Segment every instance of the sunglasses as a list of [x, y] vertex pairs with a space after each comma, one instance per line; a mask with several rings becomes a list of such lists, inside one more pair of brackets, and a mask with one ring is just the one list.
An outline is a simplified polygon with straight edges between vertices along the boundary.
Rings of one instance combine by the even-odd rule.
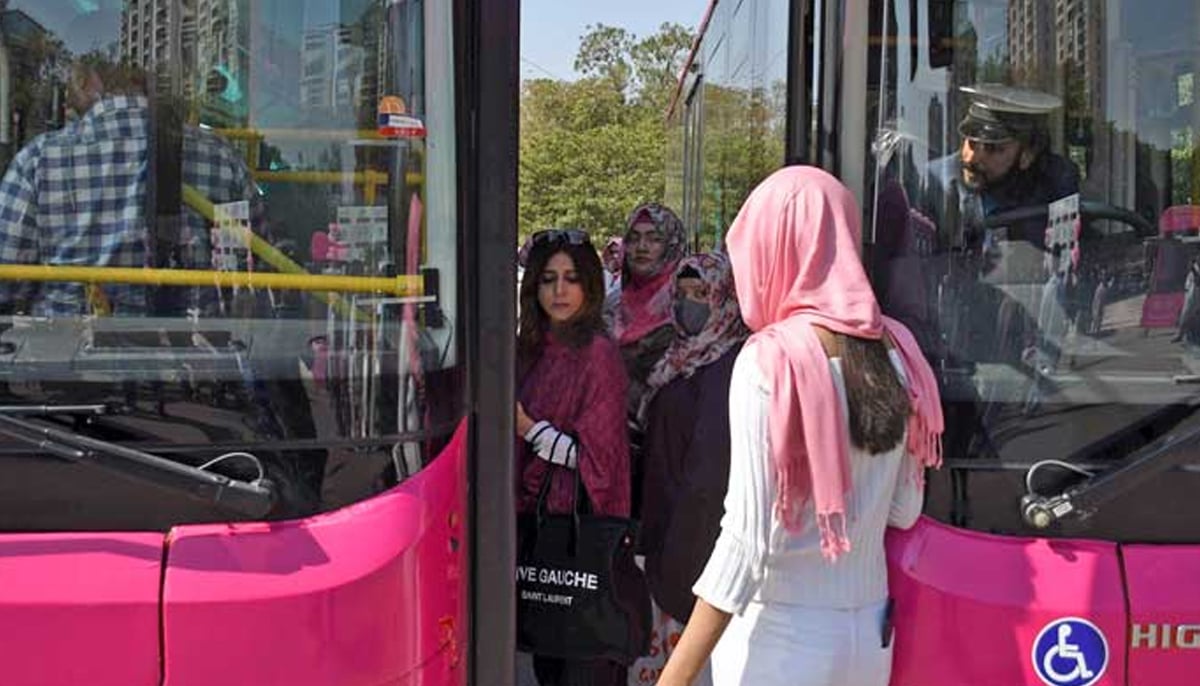
[[555, 244], [566, 243], [572, 245], [590, 245], [590, 239], [589, 235], [586, 231], [579, 229], [550, 229], [536, 232], [531, 237], [531, 245], [536, 246], [550, 244]]

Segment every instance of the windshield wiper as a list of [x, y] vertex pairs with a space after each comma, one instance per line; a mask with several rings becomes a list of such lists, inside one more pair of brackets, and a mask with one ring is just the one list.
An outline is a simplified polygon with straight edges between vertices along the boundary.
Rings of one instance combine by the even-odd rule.
[[1069, 518], [1084, 519], [1095, 513], [1102, 505], [1160, 475], [1194, 459], [1200, 446], [1200, 427], [1194, 420], [1191, 428], [1173, 431], [1137, 451], [1121, 462], [1120, 466], [1091, 476], [1057, 494], [1045, 495], [1029, 492], [1021, 499], [1021, 514], [1026, 523], [1037, 529], [1045, 529], [1057, 521]]
[[99, 415], [116, 413], [115, 406], [104, 404], [86, 404], [84, 405], [0, 405], [0, 414], [14, 416], [41, 416], [58, 414], [63, 415]]
[[0, 406], [0, 433], [33, 446], [42, 451], [73, 462], [93, 464], [128, 477], [178, 491], [193, 499], [212, 504], [242, 515], [259, 518], [270, 512], [276, 501], [271, 481], [260, 478], [252, 482], [243, 481], [165, 459], [149, 453], [72, 432], [43, 425], [14, 415], [83, 414], [103, 414], [111, 409], [103, 405], [83, 406]]

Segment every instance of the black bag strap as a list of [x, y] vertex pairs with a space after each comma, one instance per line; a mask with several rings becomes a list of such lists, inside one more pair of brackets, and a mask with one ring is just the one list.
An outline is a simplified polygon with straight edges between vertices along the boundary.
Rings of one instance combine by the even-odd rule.
[[[573, 476], [574, 485], [571, 510], [572, 520], [572, 534], [569, 540], [569, 554], [575, 555], [580, 532], [581, 515], [593, 513], [593, 509], [581, 476], [581, 460], [578, 456], [583, 452], [578, 450], [579, 443], [578, 437], [568, 433], [577, 447], [577, 458]], [[541, 528], [546, 516], [545, 505], [556, 468], [566, 468], [550, 463], [540, 485], [535, 512], [537, 529]]]

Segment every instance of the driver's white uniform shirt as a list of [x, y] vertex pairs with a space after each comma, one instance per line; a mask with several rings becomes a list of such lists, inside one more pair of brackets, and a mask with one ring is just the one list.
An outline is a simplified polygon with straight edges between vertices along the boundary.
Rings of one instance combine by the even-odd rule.
[[[920, 514], [922, 496], [914, 477], [915, 462], [907, 457], [903, 440], [889, 452], [872, 455], [850, 445], [852, 489], [846, 500], [846, 523], [851, 549], [832, 564], [821, 555], [819, 536], [811, 503], [807, 506], [801, 531], [788, 531], [774, 515], [777, 485], [770, 459], [768, 423], [770, 396], [769, 385], [757, 363], [755, 346], [749, 343], [740, 353], [733, 370], [730, 391], [731, 468], [721, 533], [709, 562], [692, 590], [711, 605], [735, 615], [712, 657], [714, 684], [886, 685], [890, 672], [891, 650], [881, 647], [882, 616], [887, 594], [887, 576], [883, 537], [886, 526], [910, 527]], [[845, 410], [846, 399], [840, 359], [830, 359], [832, 377]], [[905, 371], [895, 351], [890, 358], [903, 380]]]

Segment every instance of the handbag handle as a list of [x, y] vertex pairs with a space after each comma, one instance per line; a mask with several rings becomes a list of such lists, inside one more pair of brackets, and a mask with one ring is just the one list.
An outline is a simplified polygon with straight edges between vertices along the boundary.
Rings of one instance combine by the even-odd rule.
[[[580, 465], [578, 459], [573, 474], [574, 487], [572, 497], [572, 531], [568, 543], [568, 553], [573, 556], [577, 553], [577, 544], [580, 533], [581, 501], [588, 514], [592, 511], [591, 504], [582, 481]], [[540, 486], [535, 511], [537, 529], [540, 530], [545, 518], [545, 504], [555, 472], [553, 464], [547, 470]], [[571, 434], [566, 434], [574, 440], [575, 444], [579, 446], [579, 439]]]

